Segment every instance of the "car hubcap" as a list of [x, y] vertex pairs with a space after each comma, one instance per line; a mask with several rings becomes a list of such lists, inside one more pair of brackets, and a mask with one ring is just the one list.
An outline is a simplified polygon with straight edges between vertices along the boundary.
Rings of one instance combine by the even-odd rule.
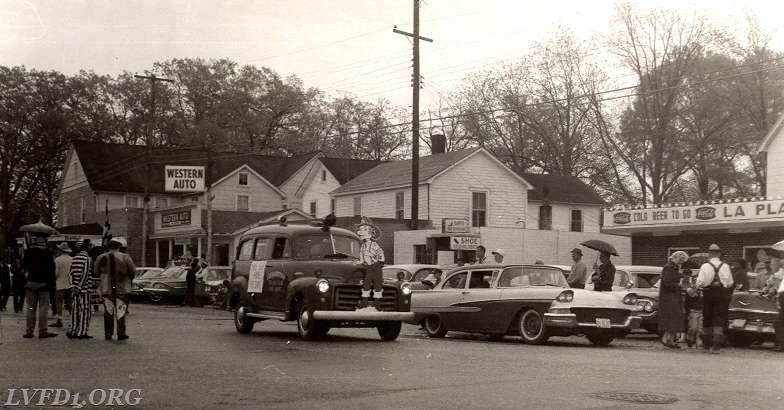
[[426, 322], [426, 324], [427, 330], [431, 332], [431, 333], [435, 333], [439, 330], [440, 326], [440, 320], [437, 318], [428, 318]]
[[541, 330], [541, 323], [538, 317], [534, 314], [530, 314], [525, 317], [523, 326], [526, 337], [531, 338], [536, 338], [539, 334]]

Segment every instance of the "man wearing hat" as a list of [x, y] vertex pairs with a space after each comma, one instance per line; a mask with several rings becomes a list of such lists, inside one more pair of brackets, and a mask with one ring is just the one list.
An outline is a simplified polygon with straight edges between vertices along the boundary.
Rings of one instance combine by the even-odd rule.
[[723, 330], [727, 320], [729, 294], [727, 290], [732, 289], [733, 283], [732, 273], [729, 265], [721, 261], [721, 248], [716, 244], [711, 244], [708, 250], [709, 260], [701, 266], [696, 282], [696, 287], [702, 289], [703, 297], [703, 348], [709, 349], [711, 353], [718, 353], [723, 339]]
[[583, 255], [581, 249], [575, 247], [571, 252], [574, 263], [571, 268], [571, 271], [567, 279], [568, 284], [572, 288], [577, 288], [584, 289], [587, 277], [587, 267], [584, 262], [581, 261]]
[[92, 276], [93, 268], [93, 263], [91, 258], [88, 253], [91, 247], [91, 241], [88, 239], [83, 239], [78, 241], [76, 245], [78, 253], [72, 260], [69, 272], [70, 281], [69, 285], [71, 294], [71, 328], [65, 335], [71, 339], [93, 339], [88, 334], [92, 313], [90, 299], [90, 292], [93, 286], [93, 280]]
[[63, 309], [66, 308], [70, 311], [70, 298], [68, 298], [68, 289], [70, 288], [69, 277], [70, 268], [72, 261], [72, 257], [70, 256], [71, 250], [67, 243], [63, 242], [56, 247], [58, 255], [55, 259], [56, 275], [55, 306], [56, 322], [53, 327], [63, 327], [62, 319], [63, 317]]
[[112, 238], [109, 242], [109, 250], [98, 257], [96, 261], [96, 269], [100, 276], [100, 293], [104, 298], [112, 301], [111, 308], [104, 308], [104, 334], [106, 340], [111, 340], [114, 333], [114, 325], [116, 319], [118, 340], [124, 340], [129, 338], [126, 332], [126, 324], [125, 315], [129, 301], [129, 294], [131, 290], [131, 282], [135, 273], [135, 266], [130, 255], [124, 253], [119, 250], [127, 246], [124, 240], [119, 238]]
[[503, 263], [505, 252], [503, 249], [497, 249], [492, 252], [492, 256], [494, 257], [494, 261], [499, 264]]

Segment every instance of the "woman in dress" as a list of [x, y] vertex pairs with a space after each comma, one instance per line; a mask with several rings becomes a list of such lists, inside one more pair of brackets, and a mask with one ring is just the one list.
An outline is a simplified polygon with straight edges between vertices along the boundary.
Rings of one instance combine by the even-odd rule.
[[662, 339], [662, 343], [666, 346], [672, 348], [679, 348], [675, 341], [678, 333], [684, 332], [685, 325], [684, 302], [681, 290], [681, 265], [689, 259], [689, 255], [682, 251], [676, 251], [671, 255], [667, 264], [663, 267], [659, 291], [659, 331], [663, 334]]

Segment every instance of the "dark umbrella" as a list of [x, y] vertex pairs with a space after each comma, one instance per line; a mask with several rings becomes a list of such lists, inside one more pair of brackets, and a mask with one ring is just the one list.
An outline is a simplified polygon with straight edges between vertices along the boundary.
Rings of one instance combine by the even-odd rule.
[[40, 220], [36, 223], [22, 226], [19, 230], [21, 232], [27, 232], [45, 235], [59, 235], [59, 232], [55, 229], [45, 224]]
[[581, 245], [594, 250], [601, 252], [608, 253], [612, 255], [619, 256], [615, 248], [610, 244], [601, 240], [592, 239], [581, 243]]
[[691, 255], [689, 259], [690, 262], [698, 266], [700, 266], [708, 261], [709, 257], [709, 254], [704, 252], [699, 252], [701, 253], [696, 253]]

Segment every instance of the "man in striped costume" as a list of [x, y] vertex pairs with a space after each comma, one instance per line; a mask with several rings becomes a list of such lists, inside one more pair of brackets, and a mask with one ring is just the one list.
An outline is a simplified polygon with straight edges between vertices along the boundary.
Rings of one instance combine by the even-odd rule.
[[93, 270], [93, 264], [88, 252], [91, 246], [91, 242], [87, 239], [77, 242], [77, 248], [79, 252], [72, 260], [71, 266], [69, 274], [72, 300], [71, 319], [71, 330], [66, 334], [68, 338], [90, 339], [93, 337], [88, 335], [89, 326], [92, 314], [90, 300], [90, 293], [93, 286], [92, 272]]

